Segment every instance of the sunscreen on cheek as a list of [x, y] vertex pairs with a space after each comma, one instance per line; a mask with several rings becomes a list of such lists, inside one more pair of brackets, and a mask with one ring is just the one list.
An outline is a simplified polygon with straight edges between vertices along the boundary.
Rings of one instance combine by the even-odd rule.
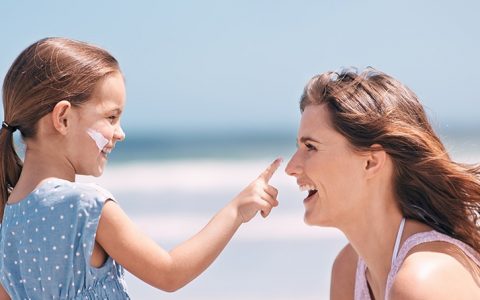
[[102, 151], [104, 147], [108, 144], [108, 139], [107, 139], [99, 132], [95, 130], [91, 129], [87, 129], [87, 134], [93, 139], [97, 146], [100, 152], [101, 151]]

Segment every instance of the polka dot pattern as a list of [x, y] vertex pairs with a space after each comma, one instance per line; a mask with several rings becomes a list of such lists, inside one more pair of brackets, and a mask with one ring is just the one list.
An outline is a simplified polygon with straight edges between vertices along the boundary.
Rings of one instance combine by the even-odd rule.
[[90, 265], [90, 258], [93, 251], [96, 231], [102, 208], [105, 200], [114, 198], [109, 192], [93, 184], [74, 183], [59, 179], [53, 179], [43, 183], [19, 203], [6, 205], [3, 222], [0, 226], [0, 281], [12, 299], [130, 299], [126, 291], [123, 268], [109, 257], [101, 268], [95, 268]]

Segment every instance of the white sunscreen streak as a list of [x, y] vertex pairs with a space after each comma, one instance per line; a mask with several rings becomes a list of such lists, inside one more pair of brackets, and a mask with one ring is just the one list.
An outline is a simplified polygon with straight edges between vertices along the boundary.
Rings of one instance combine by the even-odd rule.
[[95, 130], [91, 129], [87, 129], [87, 133], [95, 142], [100, 151], [102, 151], [104, 147], [108, 144], [108, 139], [107, 139], [99, 132]]

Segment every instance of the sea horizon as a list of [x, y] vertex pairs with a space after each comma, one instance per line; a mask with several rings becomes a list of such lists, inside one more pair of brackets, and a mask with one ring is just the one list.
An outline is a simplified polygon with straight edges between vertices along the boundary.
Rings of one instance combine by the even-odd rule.
[[[109, 164], [116, 164], [135, 161], [199, 160], [239, 160], [272, 159], [281, 156], [287, 159], [296, 151], [296, 129], [284, 130], [265, 129], [256, 131], [250, 130], [224, 130], [208, 130], [146, 131], [131, 131], [123, 142], [118, 142], [109, 159]], [[453, 159], [460, 160], [466, 158], [470, 162], [471, 153], [480, 153], [480, 137], [476, 128], [458, 126], [437, 127], [436, 132]]]

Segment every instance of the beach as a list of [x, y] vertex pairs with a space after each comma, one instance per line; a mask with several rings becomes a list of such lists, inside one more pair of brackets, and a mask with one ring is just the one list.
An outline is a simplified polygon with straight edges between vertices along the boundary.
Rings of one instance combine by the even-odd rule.
[[[303, 223], [303, 204], [304, 192], [299, 192], [294, 179], [287, 176], [283, 171], [284, 165], [273, 177], [270, 183], [279, 189], [279, 206], [264, 220], [259, 214], [250, 222], [242, 226], [224, 251], [208, 270], [183, 289], [171, 294], [163, 292], [147, 285], [130, 274], [126, 279], [132, 299], [310, 299], [327, 299], [329, 294], [329, 278], [331, 265], [336, 254], [347, 241], [337, 229], [310, 227]], [[111, 191], [129, 216], [144, 232], [166, 249], [170, 249], [199, 231], [219, 209], [228, 203], [239, 191], [256, 177], [269, 164], [267, 160], [220, 161], [216, 160], [183, 160], [177, 161], [126, 163], [107, 167], [105, 174], [99, 178], [80, 178], [81, 182], [92, 180]]]
[[[231, 200], [248, 184], [279, 154], [286, 160], [269, 182], [279, 190], [279, 206], [264, 220], [259, 214], [249, 223], [242, 225], [232, 240], [216, 261], [202, 274], [185, 287], [174, 293], [168, 293], [155, 289], [128, 273], [126, 277], [129, 292], [133, 299], [204, 300], [269, 299], [283, 300], [292, 299], [302, 300], [328, 299], [331, 267], [337, 253], [348, 242], [338, 229], [307, 226], [303, 221], [304, 210], [302, 202], [307, 192], [300, 192], [294, 178], [288, 176], [283, 172], [287, 162], [294, 149], [291, 142], [271, 142], [254, 143], [233, 155], [220, 155], [231, 152], [228, 147], [239, 149], [235, 143], [226, 143], [223, 152], [215, 152], [204, 144], [197, 144], [191, 149], [201, 149], [202, 153], [212, 153], [208, 155], [195, 155], [194, 151], [175, 156], [176, 149], [184, 149], [184, 143], [172, 144], [160, 158], [154, 156], [155, 150], [137, 141], [137, 145], [119, 146], [119, 150], [101, 178], [79, 177], [79, 181], [93, 181], [110, 190], [122, 207], [138, 227], [168, 251], [200, 230], [214, 214]], [[447, 143], [454, 159], [465, 162], [480, 161], [477, 139], [454, 139]], [[130, 160], [134, 153], [143, 159]], [[147, 149], [149, 154], [143, 153], [138, 149]], [[255, 147], [261, 155], [256, 156]]]

